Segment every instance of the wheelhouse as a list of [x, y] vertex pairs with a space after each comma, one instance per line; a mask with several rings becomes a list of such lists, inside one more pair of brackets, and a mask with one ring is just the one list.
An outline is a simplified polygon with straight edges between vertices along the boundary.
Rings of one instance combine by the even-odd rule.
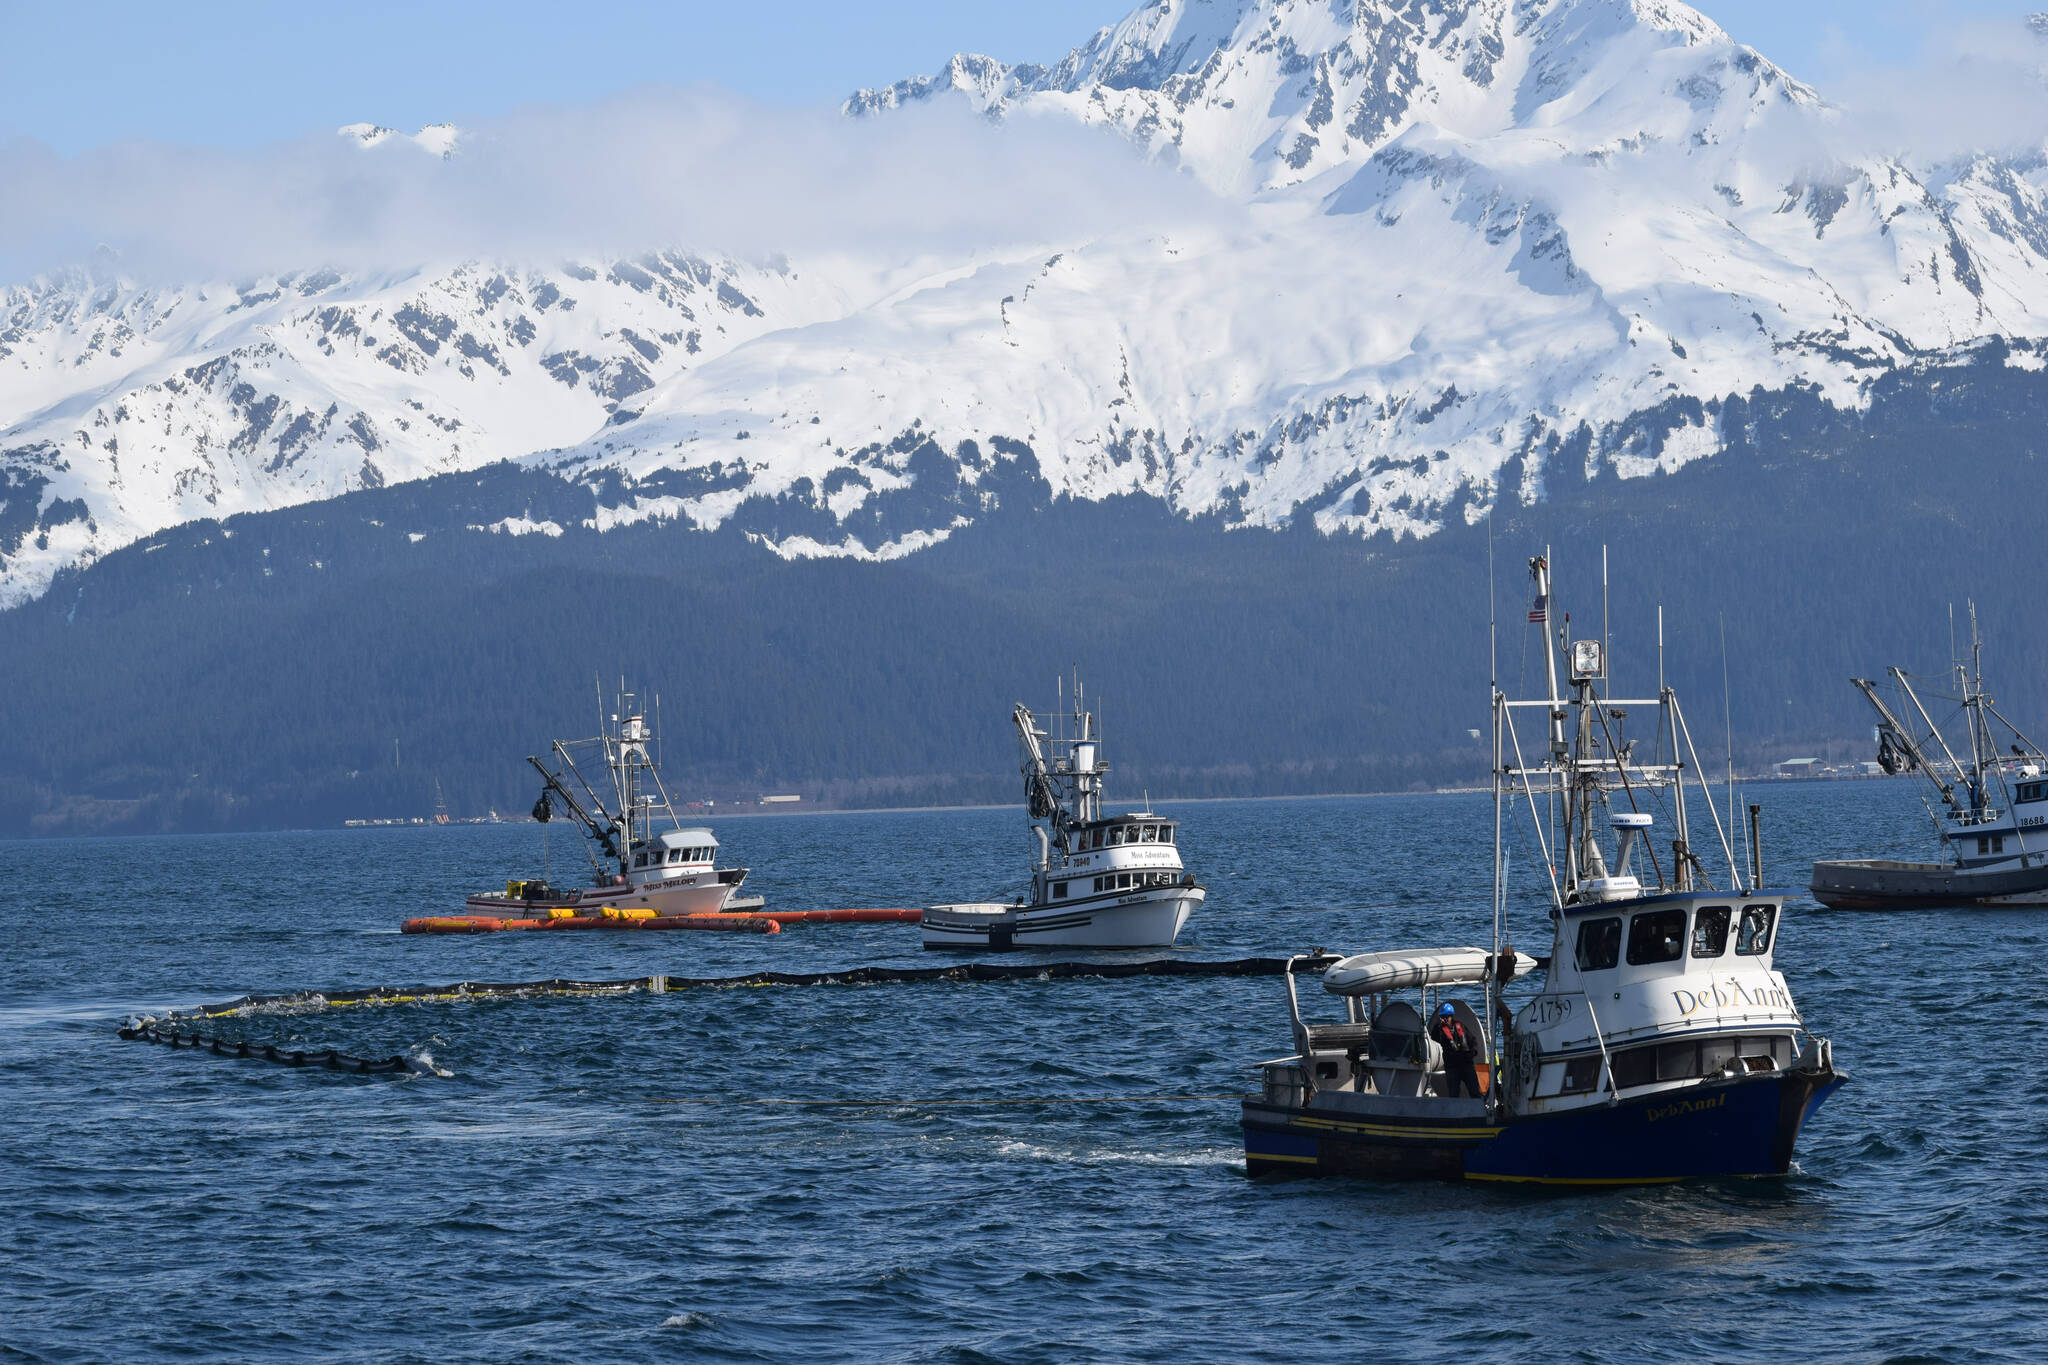
[[1084, 824], [1074, 829], [1072, 851], [1076, 854], [1098, 850], [1149, 845], [1173, 845], [1176, 841], [1177, 821], [1150, 814], [1127, 814]]
[[686, 875], [711, 870], [719, 844], [708, 828], [695, 827], [663, 831], [648, 841], [636, 843], [631, 850], [632, 873], [654, 878]]
[[1756, 900], [1733, 894], [1725, 898], [1688, 896], [1650, 897], [1630, 902], [1575, 906], [1566, 912], [1567, 941], [1572, 945], [1570, 970], [1583, 978], [1588, 990], [1719, 967], [1729, 958], [1750, 960], [1735, 964], [1768, 970], [1781, 905], [1777, 899]]

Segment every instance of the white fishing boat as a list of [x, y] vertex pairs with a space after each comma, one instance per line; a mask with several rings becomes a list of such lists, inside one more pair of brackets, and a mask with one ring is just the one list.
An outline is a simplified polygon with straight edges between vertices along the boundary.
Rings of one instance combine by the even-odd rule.
[[1890, 774], [1911, 769], [1924, 775], [1939, 805], [1927, 806], [1947, 861], [1927, 862], [1887, 859], [1821, 860], [1813, 865], [1809, 893], [1830, 908], [1867, 910], [1954, 907], [2048, 907], [2048, 757], [1999, 712], [1983, 685], [1975, 607], [1971, 605], [1971, 661], [1952, 666], [1958, 705], [1968, 738], [1966, 761], [1949, 743], [1903, 669], [1888, 668], [1900, 704], [1895, 710], [1872, 680], [1852, 679], [1879, 717], [1879, 764]]
[[[1674, 692], [1661, 684], [1656, 698], [1625, 700], [1608, 692], [1603, 640], [1569, 641], [1570, 692], [1559, 689], [1558, 655], [1568, 641], [1548, 638], [1549, 562], [1535, 559], [1532, 622], [1543, 625], [1547, 696], [1518, 701], [1493, 688], [1494, 843], [1492, 945], [1291, 958], [1285, 984], [1294, 1055], [1261, 1064], [1262, 1089], [1241, 1102], [1247, 1172], [1597, 1185], [1787, 1172], [1801, 1127], [1842, 1082], [1828, 1041], [1809, 1031], [1774, 960], [1786, 893], [1761, 888], [1755, 856], [1746, 877], [1713, 800]], [[1530, 848], [1546, 893], [1551, 955], [1539, 960], [1509, 947], [1508, 847]], [[1310, 1022], [1294, 980], [1312, 970], [1345, 1009], [1342, 1022]], [[1722, 867], [1712, 869], [1692, 846], [1691, 820], [1699, 810], [1712, 816]], [[1516, 981], [1541, 969], [1542, 988], [1529, 996], [1510, 997]], [[1656, 810], [1672, 836], [1662, 859], [1651, 840]], [[1540, 720], [1542, 738], [1517, 734], [1516, 715]]]
[[[598, 915], [611, 908], [650, 908], [662, 916], [755, 910], [763, 905], [761, 897], [740, 895], [748, 869], [716, 867], [718, 841], [708, 827], [681, 824], [654, 762], [657, 734], [643, 714], [638, 697], [622, 687], [608, 726], [594, 739], [552, 742], [550, 760], [528, 756], [545, 785], [531, 813], [543, 825], [553, 820], [557, 808], [581, 828], [593, 876], [590, 887], [558, 890], [547, 878], [509, 880], [504, 894], [482, 893], [467, 898], [466, 909], [485, 915], [531, 917], [565, 909], [577, 916]], [[602, 770], [602, 788], [585, 775], [578, 756]]]
[[981, 902], [931, 906], [921, 915], [923, 946], [929, 949], [1000, 949], [1041, 946], [1131, 948], [1170, 946], [1207, 893], [1181, 862], [1177, 821], [1148, 810], [1106, 816], [1101, 813], [1101, 787], [1109, 766], [1102, 760], [1093, 715], [1083, 707], [1077, 684], [1072, 716], [1047, 716], [1045, 726], [1021, 703], [1012, 712], [1020, 743], [1028, 807], [1036, 845], [1028, 893], [1009, 903]]

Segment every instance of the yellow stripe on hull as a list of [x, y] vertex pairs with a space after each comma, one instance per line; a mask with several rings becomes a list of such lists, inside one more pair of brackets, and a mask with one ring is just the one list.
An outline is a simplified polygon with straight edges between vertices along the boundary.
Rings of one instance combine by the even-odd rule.
[[1289, 1127], [1318, 1129], [1334, 1132], [1360, 1134], [1376, 1137], [1421, 1138], [1491, 1139], [1499, 1136], [1502, 1129], [1490, 1127], [1457, 1127], [1453, 1128], [1342, 1123], [1331, 1120], [1299, 1117], [1291, 1120]]
[[1683, 1176], [1641, 1177], [1559, 1178], [1466, 1172], [1462, 1177], [1467, 1180], [1506, 1183], [1522, 1183], [1559, 1186], [1588, 1186], [1603, 1187], [1671, 1183], [1677, 1183], [1691, 1177]]

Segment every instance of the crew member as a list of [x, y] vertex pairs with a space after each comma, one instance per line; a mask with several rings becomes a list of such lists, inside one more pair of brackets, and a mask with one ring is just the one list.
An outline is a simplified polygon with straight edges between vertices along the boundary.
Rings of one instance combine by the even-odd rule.
[[1480, 1091], [1474, 1060], [1475, 1045], [1457, 1018], [1455, 1008], [1446, 1002], [1439, 1007], [1430, 1029], [1431, 1034], [1443, 1049], [1445, 1082], [1443, 1092], [1448, 1097], [1468, 1096], [1479, 1099]]

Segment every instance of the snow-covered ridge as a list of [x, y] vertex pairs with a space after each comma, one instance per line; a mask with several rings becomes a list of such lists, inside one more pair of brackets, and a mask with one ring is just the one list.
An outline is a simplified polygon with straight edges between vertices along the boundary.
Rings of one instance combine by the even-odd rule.
[[178, 521], [277, 507], [502, 460], [584, 437], [602, 426], [625, 400], [786, 320], [806, 320], [845, 303], [791, 273], [664, 252], [635, 259], [540, 268], [482, 263], [373, 279], [323, 271], [169, 290], [78, 272], [0, 293], [0, 602], [37, 594], [60, 566], [95, 557]]
[[340, 136], [357, 140], [366, 147], [375, 147], [391, 141], [409, 141], [424, 150], [445, 159], [454, 155], [460, 140], [460, 131], [454, 124], [440, 123], [429, 125], [410, 135], [389, 127], [367, 123], [357, 123], [344, 126], [337, 131]]
[[[0, 292], [0, 601], [40, 592], [52, 573], [178, 520], [300, 501], [518, 455], [602, 490], [596, 530], [653, 517], [699, 528], [735, 524], [783, 555], [897, 556], [937, 542], [1028, 478], [1075, 498], [1138, 492], [1249, 524], [1422, 535], [1567, 471], [1646, 476], [1720, 451], [1720, 398], [1805, 384], [1848, 406], [1894, 367], [1987, 337], [2048, 338], [2048, 160], [1972, 154], [1929, 166], [1856, 150], [1840, 112], [1676, 0], [1152, 0], [1046, 68], [961, 55], [936, 74], [851, 97], [848, 115], [877, 121], [919, 102], [962, 99], [994, 120], [1075, 120], [1109, 129], [1211, 188], [1223, 210], [1171, 228], [1109, 232], [887, 268], [848, 257], [759, 265], [672, 249], [589, 264], [479, 263], [377, 278], [317, 270], [165, 291], [86, 271]], [[430, 127], [410, 140], [459, 169], [463, 135]], [[359, 125], [342, 131], [372, 148], [406, 135]]]

